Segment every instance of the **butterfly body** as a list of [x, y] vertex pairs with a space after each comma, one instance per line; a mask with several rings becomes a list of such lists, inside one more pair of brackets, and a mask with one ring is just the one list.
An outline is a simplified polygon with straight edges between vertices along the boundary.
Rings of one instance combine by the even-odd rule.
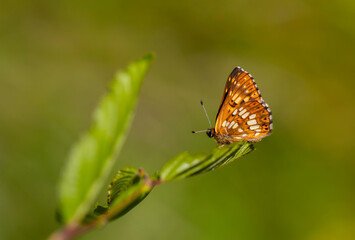
[[218, 144], [228, 144], [234, 142], [245, 140], [252, 142], [257, 142], [271, 133], [273, 125], [271, 111], [267, 103], [263, 99], [252, 76], [243, 69], [239, 67], [236, 67], [229, 76], [227, 80], [222, 99], [216, 118], [215, 127], [207, 130], [207, 135], [214, 138]]

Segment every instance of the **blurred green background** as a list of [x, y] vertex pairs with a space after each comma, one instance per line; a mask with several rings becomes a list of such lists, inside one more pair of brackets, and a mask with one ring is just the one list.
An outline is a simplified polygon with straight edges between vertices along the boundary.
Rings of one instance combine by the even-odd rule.
[[126, 144], [115, 170], [127, 166], [142, 167], [151, 173], [158, 169], [170, 158], [183, 151], [208, 151], [217, 144], [204, 134], [192, 135], [191, 130], [207, 129], [208, 123], [198, 101], [203, 98], [212, 120], [216, 114], [226, 79], [234, 67], [240, 65], [254, 76], [263, 96], [273, 111], [274, 133], [256, 145], [257, 150], [228, 166], [217, 171], [182, 181], [161, 185], [150, 194], [147, 199], [125, 216], [103, 228], [91, 232], [80, 239], [304, 239], [308, 240], [355, 239], [355, 159], [353, 151], [355, 146], [354, 72], [355, 56], [355, 2], [350, 0], [330, 1], [263, 1], [259, 0], [245, 1], [222, 0], [218, 1], [111, 1], [16, 0], [0, 1], [0, 239], [43, 239], [59, 227], [54, 217], [58, 179], [71, 145], [90, 125], [92, 112], [116, 70], [153, 50], [158, 56], [150, 70], [143, 86], [135, 119]]

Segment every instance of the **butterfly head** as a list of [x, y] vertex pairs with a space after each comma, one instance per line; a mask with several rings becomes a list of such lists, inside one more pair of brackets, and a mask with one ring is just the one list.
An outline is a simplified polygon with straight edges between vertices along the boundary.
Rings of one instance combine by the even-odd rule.
[[212, 138], [213, 137], [215, 136], [215, 132], [213, 128], [209, 128], [211, 129], [207, 129], [206, 133], [208, 137]]
[[192, 131], [192, 133], [199, 133], [206, 132], [207, 136], [211, 138], [216, 136], [215, 131], [215, 129], [213, 128], [209, 128], [209, 129], [197, 131]]

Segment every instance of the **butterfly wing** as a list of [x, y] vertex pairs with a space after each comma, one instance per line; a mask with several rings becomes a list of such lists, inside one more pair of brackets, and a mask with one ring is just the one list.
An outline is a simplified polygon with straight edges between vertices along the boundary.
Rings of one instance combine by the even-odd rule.
[[271, 111], [266, 102], [262, 98], [259, 90], [252, 76], [241, 68], [237, 67], [231, 73], [227, 80], [223, 96], [216, 119], [215, 134], [217, 142], [222, 143], [227, 143], [235, 141], [240, 141], [244, 139], [253, 142], [259, 141], [264, 137], [270, 134], [272, 130], [272, 118]]

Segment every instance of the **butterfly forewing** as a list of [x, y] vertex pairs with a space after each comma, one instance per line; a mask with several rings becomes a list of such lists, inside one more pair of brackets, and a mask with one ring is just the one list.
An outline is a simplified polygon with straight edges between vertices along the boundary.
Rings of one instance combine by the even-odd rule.
[[233, 71], [228, 78], [227, 81], [222, 99], [216, 119], [215, 132], [215, 139], [221, 144], [244, 140], [254, 142], [259, 141], [264, 137], [270, 134], [272, 129], [272, 120], [271, 111], [266, 102], [264, 102], [252, 76], [241, 68], [237, 67]]

